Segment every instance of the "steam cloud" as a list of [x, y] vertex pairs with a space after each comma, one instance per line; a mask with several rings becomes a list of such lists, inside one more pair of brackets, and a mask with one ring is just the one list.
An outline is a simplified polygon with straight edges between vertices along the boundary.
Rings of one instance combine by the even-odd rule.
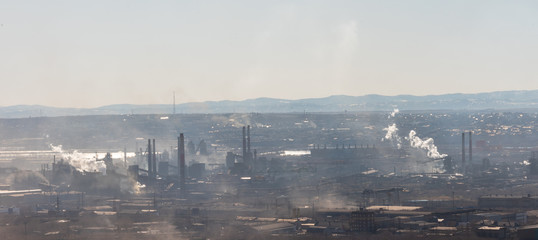
[[57, 153], [61, 155], [61, 159], [68, 162], [69, 164], [77, 169], [77, 171], [84, 172], [99, 172], [104, 173], [106, 170], [106, 164], [102, 161], [96, 161], [96, 159], [90, 158], [85, 157], [84, 154], [77, 152], [79, 151], [67, 152], [63, 151], [62, 145], [55, 146], [51, 144], [49, 146], [53, 152]]
[[[402, 139], [398, 134], [398, 130], [396, 123], [392, 123], [394, 124], [387, 126], [389, 127], [382, 129], [387, 132], [386, 133], [385, 137], [380, 140], [382, 141], [387, 140], [392, 142], [395, 143], [398, 149], [401, 149], [402, 145]], [[399, 109], [395, 108], [390, 114], [388, 117], [390, 120], [391, 116], [393, 119], [399, 111]]]
[[416, 136], [416, 132], [413, 130], [411, 130], [408, 137], [406, 137], [406, 140], [409, 140], [410, 146], [415, 148], [427, 150], [427, 157], [435, 159], [442, 158], [447, 156], [447, 154], [440, 154], [437, 149], [437, 145], [436, 147], [432, 138], [421, 139], [420, 137]]
[[382, 140], [382, 141], [387, 140], [391, 141], [395, 143], [398, 149], [401, 149], [402, 145], [402, 140], [400, 136], [398, 134], [398, 129], [395, 123], [392, 123], [394, 124], [387, 126], [389, 127], [382, 129], [387, 132], [385, 136]]
[[395, 108], [391, 114], [390, 114], [389, 118], [392, 118], [390, 117], [394, 118], [397, 113], [399, 113], [399, 109]]
[[[422, 149], [427, 151], [427, 157], [434, 159], [442, 158], [447, 156], [447, 154], [441, 154], [438, 152], [437, 145], [436, 147], [432, 138], [421, 139], [420, 137], [416, 136], [417, 134], [415, 130], [411, 130], [408, 135], [405, 139], [409, 142], [409, 146], [414, 147], [412, 148]], [[387, 140], [395, 143], [398, 149], [401, 149], [402, 145], [402, 138], [398, 134], [398, 130], [396, 123], [394, 123], [383, 129], [386, 133], [386, 134], [382, 141]], [[395, 109], [391, 113], [388, 118], [393, 118], [399, 113], [399, 109]]]
[[144, 185], [137, 181], [132, 178], [121, 178], [120, 182], [120, 186], [121, 192], [126, 193], [137, 195], [141, 194], [143, 189], [147, 186]]

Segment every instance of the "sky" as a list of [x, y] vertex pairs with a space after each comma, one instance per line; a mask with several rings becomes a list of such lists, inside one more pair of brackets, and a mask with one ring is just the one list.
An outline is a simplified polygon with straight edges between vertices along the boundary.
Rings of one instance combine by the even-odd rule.
[[538, 1], [452, 0], [341, 1], [337, 0], [273, 1], [141, 1], [135, 0], [49, 1], [16, 1], [0, 0], [0, 106], [35, 104], [59, 107], [95, 107], [113, 104], [171, 104], [175, 93], [176, 103], [228, 100], [240, 100], [264, 97], [291, 99], [326, 97], [332, 95], [428, 95], [538, 89]]

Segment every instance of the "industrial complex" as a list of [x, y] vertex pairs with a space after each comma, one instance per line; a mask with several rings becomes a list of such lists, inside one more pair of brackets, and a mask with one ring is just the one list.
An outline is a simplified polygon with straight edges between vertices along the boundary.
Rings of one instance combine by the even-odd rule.
[[[289, 114], [137, 115], [14, 119], [0, 120], [1, 139], [0, 144], [0, 231], [8, 239], [433, 239], [534, 239], [538, 232], [538, 137], [536, 130], [536, 113], [514, 112], [462, 112], [442, 113], [406, 112], [389, 114], [384, 112], [354, 113]], [[29, 131], [20, 126], [34, 126]]]

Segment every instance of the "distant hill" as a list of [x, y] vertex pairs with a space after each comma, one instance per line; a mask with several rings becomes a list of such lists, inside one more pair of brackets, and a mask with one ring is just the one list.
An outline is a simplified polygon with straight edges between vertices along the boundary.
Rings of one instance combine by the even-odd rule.
[[[511, 109], [538, 109], [538, 90], [527, 90], [525, 91], [508, 91], [472, 94], [453, 94], [418, 96], [407, 95], [389, 96], [375, 95], [353, 96], [338, 95], [322, 98], [316, 98], [293, 100], [266, 98], [249, 99], [242, 101], [214, 101], [187, 103], [176, 105], [176, 113], [234, 113], [257, 112], [263, 113], [310, 112], [377, 111], [391, 111], [395, 108], [402, 110], [477, 110], [490, 109], [494, 110]], [[94, 108], [59, 108], [36, 105], [23, 105], [0, 107], [0, 118], [14, 118], [89, 115], [145, 114], [170, 114], [174, 111], [172, 104], [137, 105], [125, 104], [117, 104]]]

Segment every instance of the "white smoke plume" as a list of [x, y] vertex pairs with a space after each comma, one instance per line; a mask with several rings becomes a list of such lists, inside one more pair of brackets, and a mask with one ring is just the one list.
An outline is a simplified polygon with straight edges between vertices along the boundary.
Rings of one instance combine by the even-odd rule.
[[390, 119], [391, 117], [394, 118], [395, 117], [398, 112], [399, 114], [399, 109], [395, 108], [388, 118]]
[[121, 178], [120, 181], [120, 186], [121, 192], [126, 193], [137, 195], [141, 194], [143, 189], [146, 187], [144, 184], [142, 184], [134, 179], [132, 178]]
[[51, 144], [50, 145], [52, 152], [60, 154], [60, 158], [69, 163], [69, 164], [77, 169], [77, 171], [84, 172], [99, 172], [103, 173], [107, 170], [104, 161], [96, 161], [96, 159], [87, 157], [83, 154], [78, 152], [79, 151], [67, 152], [63, 151], [62, 145], [55, 146]]
[[410, 144], [410, 146], [415, 148], [427, 150], [427, 154], [428, 158], [436, 159], [445, 157], [448, 155], [446, 154], [440, 154], [438, 151], [437, 146], [435, 146], [434, 141], [432, 138], [421, 139], [420, 137], [416, 136], [416, 132], [413, 130], [411, 130], [408, 137], [406, 137], [406, 140], [408, 140]]
[[398, 129], [395, 123], [392, 123], [394, 124], [387, 126], [389, 127], [382, 129], [387, 132], [386, 133], [385, 137], [382, 140], [382, 141], [387, 140], [391, 141], [395, 143], [398, 149], [401, 149], [402, 145], [402, 139], [398, 134]]
[[[391, 124], [393, 125], [388, 125], [388, 127], [383, 129], [386, 133], [385, 137], [380, 140], [382, 141], [387, 140], [392, 142], [395, 143], [398, 149], [401, 149], [402, 145], [402, 139], [398, 134], [398, 130], [396, 123]], [[391, 116], [393, 118], [399, 113], [399, 109], [395, 108], [390, 114], [388, 117], [390, 120]]]
[[[415, 135], [417, 134], [413, 129], [409, 133], [408, 137], [405, 137], [405, 140], [409, 141], [409, 145], [414, 148], [426, 150], [427, 152], [427, 157], [434, 159], [442, 158], [447, 156], [447, 154], [440, 154], [437, 149], [432, 138], [421, 139], [421, 138]], [[386, 128], [382, 129], [387, 133], [381, 141], [387, 140], [395, 143], [398, 149], [402, 148], [403, 139], [398, 135], [398, 128], [395, 122]], [[389, 119], [395, 117], [399, 113], [399, 109], [395, 108], [388, 117]]]

